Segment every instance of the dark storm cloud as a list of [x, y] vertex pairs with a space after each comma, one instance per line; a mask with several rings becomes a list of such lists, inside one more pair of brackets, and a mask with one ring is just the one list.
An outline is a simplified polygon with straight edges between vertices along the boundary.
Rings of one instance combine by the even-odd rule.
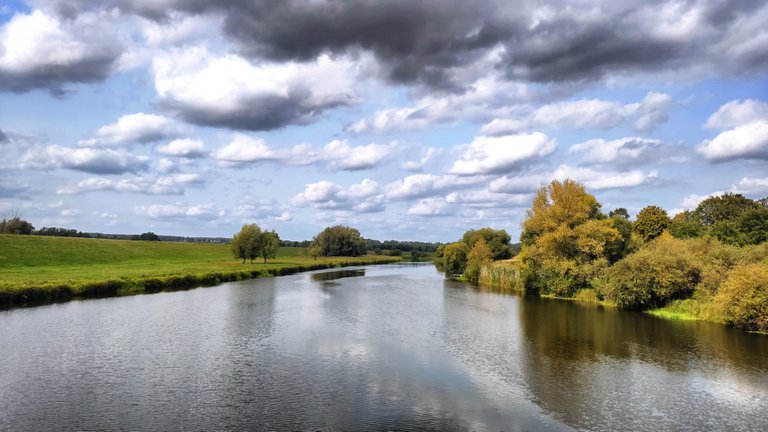
[[55, 96], [64, 96], [68, 91], [68, 86], [72, 84], [81, 84], [105, 81], [111, 73], [114, 63], [120, 55], [116, 53], [88, 58], [71, 64], [55, 65], [42, 65], [36, 68], [22, 72], [16, 72], [0, 69], [0, 91], [7, 91], [15, 93], [23, 93], [37, 89], [46, 90]]

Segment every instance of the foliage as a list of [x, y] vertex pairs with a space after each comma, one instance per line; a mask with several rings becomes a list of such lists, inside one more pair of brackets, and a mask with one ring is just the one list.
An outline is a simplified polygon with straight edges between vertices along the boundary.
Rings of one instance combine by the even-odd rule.
[[609, 212], [608, 216], [612, 218], [615, 217], [620, 217], [628, 220], [630, 217], [629, 213], [628, 213], [627, 209], [623, 208], [618, 208]]
[[268, 258], [275, 258], [280, 245], [279, 235], [273, 230], [271, 231], [261, 231], [260, 235], [257, 237], [256, 246], [256, 254], [263, 259], [265, 264]]
[[592, 279], [601, 274], [614, 262], [622, 258], [634, 248], [631, 223], [619, 214], [607, 219], [599, 211], [600, 205], [594, 197], [586, 192], [583, 186], [571, 180], [561, 182], [555, 181], [539, 191], [528, 213], [528, 217], [523, 223], [521, 262], [520, 268], [526, 291], [536, 294], [545, 294], [567, 297], [573, 296], [578, 290], [589, 287]]
[[443, 258], [444, 254], [445, 245], [441, 244], [436, 248], [435, 255], [435, 257], [438, 258]]
[[19, 215], [14, 215], [0, 220], [0, 234], [8, 234], [27, 235], [32, 234], [34, 230], [34, 226]]
[[706, 231], [706, 229], [697, 218], [692, 211], [686, 210], [686, 211], [679, 213], [673, 217], [668, 228], [671, 235], [677, 238], [685, 239], [686, 238], [694, 238], [703, 236]]
[[474, 244], [467, 255], [467, 264], [464, 275], [467, 280], [472, 283], [477, 283], [479, 278], [482, 267], [490, 264], [493, 260], [493, 253], [490, 247], [486, 243], [484, 239], [480, 237]]
[[720, 288], [716, 298], [717, 303], [722, 307], [726, 322], [737, 327], [754, 331], [768, 331], [768, 260], [758, 263], [746, 264], [734, 268]]
[[710, 197], [704, 200], [699, 204], [694, 212], [695, 217], [700, 221], [702, 225], [709, 227], [719, 222], [736, 221], [745, 211], [756, 208], [760, 205], [754, 201], [747, 198], [740, 194], [728, 194]]
[[768, 241], [768, 207], [759, 206], [752, 209], [747, 210], [742, 213], [736, 223], [737, 228], [741, 235], [741, 244], [751, 244], [753, 245]]
[[659, 236], [666, 229], [667, 229], [671, 221], [666, 211], [657, 206], [651, 205], [644, 208], [638, 213], [634, 229], [639, 234], [643, 241], [647, 242]]
[[338, 225], [336, 226], [328, 227], [314, 237], [312, 245], [319, 248], [322, 256], [357, 256], [364, 255], [366, 251], [365, 241], [361, 236], [358, 230], [350, 227]]
[[259, 256], [259, 243], [261, 235], [261, 230], [257, 224], [248, 224], [243, 226], [239, 232], [234, 236], [230, 245], [233, 256], [242, 259], [244, 264], [248, 258], [252, 263], [254, 259]]
[[34, 231], [34, 235], [45, 236], [73, 237], [83, 237], [88, 238], [92, 235], [73, 229], [62, 228], [52, 227], [43, 227], [42, 229]]
[[467, 231], [463, 234], [462, 240], [471, 250], [478, 241], [483, 240], [492, 252], [493, 260], [509, 259], [514, 255], [510, 246], [510, 237], [506, 230], [495, 230], [491, 228], [482, 228], [477, 230], [472, 229]]
[[139, 235], [134, 236], [133, 235], [132, 240], [150, 241], [160, 241], [160, 237], [156, 234], [153, 232], [146, 232]]
[[309, 255], [313, 257], [314, 260], [317, 260], [317, 257], [321, 255], [321, 250], [318, 246], [314, 245], [316, 246], [311, 246], [308, 250]]
[[465, 242], [454, 242], [456, 243], [451, 243], [445, 246], [444, 251], [444, 266], [446, 275], [450, 277], [456, 275], [460, 275], [464, 273], [467, 265], [467, 260], [468, 248]]
[[662, 306], [673, 299], [689, 296], [701, 279], [701, 272], [695, 261], [686, 248], [683, 240], [675, 239], [666, 233], [645, 246], [637, 252], [616, 263], [607, 272], [607, 283], [601, 287], [601, 294], [621, 308], [640, 310]]

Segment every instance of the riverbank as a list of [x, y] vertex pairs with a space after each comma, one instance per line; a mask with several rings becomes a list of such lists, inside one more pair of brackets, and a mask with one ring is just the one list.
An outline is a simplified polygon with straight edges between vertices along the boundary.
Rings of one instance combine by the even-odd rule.
[[299, 272], [354, 265], [382, 264], [401, 261], [398, 257], [379, 256], [311, 258], [303, 248], [280, 248], [276, 258], [266, 262], [243, 263], [232, 257], [227, 244], [176, 243], [55, 237], [0, 235], [0, 308], [38, 305], [77, 299], [118, 296], [180, 290], [213, 285], [238, 280], [285, 275]]

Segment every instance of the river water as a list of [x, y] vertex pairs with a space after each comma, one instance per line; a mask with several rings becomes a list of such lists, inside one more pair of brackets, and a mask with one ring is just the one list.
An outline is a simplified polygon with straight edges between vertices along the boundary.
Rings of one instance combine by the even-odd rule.
[[483, 292], [461, 283], [446, 280], [430, 265], [388, 265], [244, 281], [188, 291], [84, 301], [0, 312], [0, 430], [438, 430], [768, 430], [768, 338], [706, 323], [669, 321], [646, 315], [565, 302]]

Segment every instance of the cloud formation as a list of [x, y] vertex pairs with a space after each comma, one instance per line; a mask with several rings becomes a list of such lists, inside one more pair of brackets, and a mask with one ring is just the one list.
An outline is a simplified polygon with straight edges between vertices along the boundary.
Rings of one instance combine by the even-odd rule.
[[149, 164], [149, 158], [145, 156], [136, 156], [124, 150], [84, 148], [70, 148], [53, 145], [45, 147], [36, 147], [29, 150], [19, 159], [18, 166], [23, 169], [33, 169], [50, 170], [60, 168], [65, 168], [95, 174], [116, 174], [133, 173], [145, 170]]
[[723, 162], [738, 159], [751, 159], [768, 160], [768, 107], [765, 103], [753, 100], [742, 101], [732, 101], [720, 107], [717, 112], [711, 115], [706, 123], [706, 127], [725, 129], [712, 139], [703, 141], [697, 151], [711, 162]]
[[556, 141], [539, 132], [493, 137], [484, 136], [476, 137], [459, 160], [455, 162], [449, 172], [453, 174], [463, 175], [501, 174], [519, 168], [527, 163], [539, 161], [553, 153], [557, 146]]
[[70, 84], [99, 82], [105, 80], [111, 73], [115, 64], [122, 52], [121, 42], [113, 37], [114, 32], [110, 31], [108, 22], [112, 21], [108, 12], [82, 13], [71, 19], [62, 19], [54, 15], [47, 14], [40, 10], [34, 10], [29, 13], [17, 13], [5, 24], [0, 28], [0, 91], [8, 91], [20, 93], [36, 89], [46, 90], [55, 95], [63, 95]]
[[93, 177], [82, 180], [75, 185], [62, 188], [57, 191], [58, 194], [77, 194], [86, 192], [103, 191], [129, 192], [134, 193], [158, 195], [183, 195], [185, 191], [185, 187], [191, 185], [200, 185], [205, 181], [199, 174], [189, 173], [183, 173], [158, 178], [138, 177], [117, 180], [113, 180], [101, 177]]
[[154, 114], [136, 113], [122, 116], [114, 123], [100, 127], [93, 138], [77, 142], [80, 147], [112, 147], [135, 143], [144, 144], [157, 141], [171, 137], [179, 133], [184, 129], [170, 118]]

